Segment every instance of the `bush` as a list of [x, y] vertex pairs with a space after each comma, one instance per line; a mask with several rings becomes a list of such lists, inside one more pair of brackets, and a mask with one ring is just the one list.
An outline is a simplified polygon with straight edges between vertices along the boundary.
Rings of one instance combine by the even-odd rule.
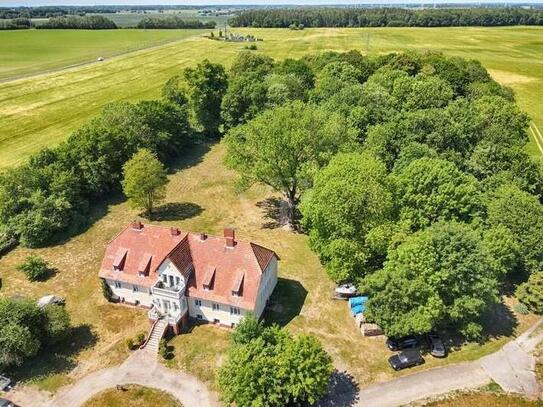
[[47, 337], [47, 342], [50, 344], [54, 344], [66, 339], [70, 331], [70, 318], [64, 306], [60, 305], [52, 304], [43, 308], [47, 319], [46, 331]]
[[166, 360], [171, 358], [172, 356], [168, 345], [166, 339], [162, 338], [160, 341], [159, 346], [159, 353], [162, 357], [162, 358]]
[[108, 302], [113, 302], [114, 296], [113, 291], [112, 293], [111, 287], [107, 283], [105, 279], [101, 279], [101, 287], [103, 296], [105, 297]]
[[517, 288], [516, 293], [518, 300], [523, 304], [530, 310], [538, 314], [543, 314], [543, 272], [534, 272], [525, 283], [522, 284]]
[[257, 50], [257, 45], [255, 44], [249, 44], [251, 45], [247, 45], [243, 48], [245, 49], [250, 50]]
[[519, 314], [524, 315], [529, 314], [529, 310], [527, 306], [524, 303], [520, 302], [514, 305], [514, 311], [518, 313]]
[[126, 346], [129, 350], [133, 350], [135, 346], [133, 338], [127, 338], [125, 342], [126, 344]]
[[140, 346], [144, 343], [146, 336], [146, 334], [144, 333], [138, 333], [136, 336], [136, 343]]
[[36, 281], [43, 281], [47, 279], [51, 273], [52, 269], [51, 269], [46, 261], [41, 258], [36, 256], [30, 255], [25, 260], [25, 261], [17, 266], [17, 269], [25, 274], [28, 280], [33, 282]]

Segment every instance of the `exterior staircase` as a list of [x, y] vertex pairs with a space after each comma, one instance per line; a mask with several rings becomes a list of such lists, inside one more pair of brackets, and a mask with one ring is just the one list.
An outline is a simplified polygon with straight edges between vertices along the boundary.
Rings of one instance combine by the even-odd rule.
[[151, 329], [148, 337], [146, 341], [142, 346], [141, 349], [144, 349], [155, 354], [158, 353], [159, 345], [160, 341], [164, 335], [168, 326], [168, 322], [164, 319], [158, 319], [153, 325]]

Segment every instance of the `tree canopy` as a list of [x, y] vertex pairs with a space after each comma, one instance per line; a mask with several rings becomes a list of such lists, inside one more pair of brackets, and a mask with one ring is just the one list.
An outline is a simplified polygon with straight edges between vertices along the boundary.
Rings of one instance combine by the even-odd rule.
[[153, 153], [146, 149], [141, 149], [128, 161], [123, 165], [123, 182], [122, 180], [123, 191], [129, 199], [129, 203], [133, 206], [145, 210], [148, 215], [151, 216], [155, 205], [160, 202], [165, 198], [167, 179], [166, 169]]
[[284, 194], [289, 206], [289, 221], [295, 222], [296, 209], [301, 193], [312, 185], [314, 176], [318, 169], [326, 165], [336, 152], [353, 147], [356, 136], [355, 131], [344, 123], [339, 115], [330, 113], [314, 105], [309, 105], [296, 101], [268, 110], [246, 124], [233, 129], [224, 137], [227, 148], [226, 164], [239, 171], [243, 183], [261, 182]]
[[367, 278], [364, 283], [371, 297], [366, 305], [367, 317], [377, 322], [389, 336], [401, 336], [416, 333], [421, 334], [439, 327], [456, 326], [467, 338], [479, 338], [483, 332], [480, 322], [481, 314], [498, 300], [498, 280], [491, 266], [492, 260], [485, 248], [480, 235], [469, 226], [454, 222], [452, 223], [437, 223], [409, 237], [395, 249], [390, 251], [384, 267]]
[[[233, 333], [235, 340], [228, 353], [227, 359], [218, 372], [218, 382], [222, 392], [223, 399], [230, 405], [234, 403], [239, 407], [262, 406], [282, 406], [294, 403], [315, 403], [326, 393], [333, 368], [330, 356], [325, 352], [317, 339], [313, 336], [304, 334], [295, 336], [276, 326], [254, 330], [255, 319], [244, 319]], [[240, 330], [253, 332], [249, 337], [245, 334], [239, 335]], [[240, 337], [244, 338], [241, 342]]]

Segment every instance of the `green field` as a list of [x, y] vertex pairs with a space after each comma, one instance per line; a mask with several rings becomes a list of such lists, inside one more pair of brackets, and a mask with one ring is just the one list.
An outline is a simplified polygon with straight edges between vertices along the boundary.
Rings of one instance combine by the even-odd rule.
[[61, 68], [76, 64], [95, 61], [99, 57], [107, 57], [156, 45], [194, 35], [201, 32], [197, 30], [72, 30], [68, 32], [61, 30], [21, 30], [5, 31], [0, 34], [0, 80]]
[[109, 13], [99, 14], [112, 20], [120, 27], [132, 27], [136, 26], [138, 22], [147, 17], [151, 17], [162, 18], [172, 16], [177, 16], [187, 20], [197, 20], [205, 22], [209, 21], [213, 21], [220, 25], [224, 25], [231, 16], [201, 16], [197, 14], [197, 10], [172, 10], [169, 12], [160, 13], [156, 12], [148, 12], [144, 14], [138, 13]]
[[[169, 77], [180, 72], [183, 67], [193, 65], [204, 58], [228, 64], [242, 48], [243, 44], [216, 42], [196, 35], [176, 42], [119, 56], [99, 63], [0, 84], [0, 167], [5, 167], [22, 162], [30, 153], [59, 142], [92, 116], [96, 115], [105, 104], [117, 100], [137, 100], [156, 97], [163, 82]], [[532, 117], [539, 128], [543, 128], [543, 110], [539, 104], [543, 86], [543, 27], [473, 28], [457, 28], [385, 28], [357, 29], [335, 28], [295, 31], [280, 29], [236, 29], [237, 32], [251, 33], [264, 40], [258, 43], [259, 50], [276, 58], [299, 57], [310, 52], [357, 49], [369, 54], [406, 50], [439, 50], [451, 55], [479, 59], [501, 83], [512, 87], [518, 96], [519, 103]], [[3, 69], [17, 69], [19, 74], [49, 69], [62, 63], [63, 53], [69, 51], [63, 44], [84, 33], [68, 30], [52, 33], [34, 30], [23, 32], [0, 32], [0, 60], [4, 61], [6, 42], [13, 49], [17, 49], [17, 37], [24, 43], [33, 43], [41, 51], [36, 55], [30, 51], [14, 51], [18, 56], [17, 68], [2, 63]], [[43, 35], [58, 35], [53, 43], [44, 39]], [[35, 62], [25, 70], [23, 61], [29, 62], [30, 58]], [[537, 146], [533, 142], [530, 146], [532, 153], [537, 154]], [[118, 30], [109, 35], [126, 35], [124, 30]], [[49, 46], [60, 51], [55, 53], [48, 51]]]

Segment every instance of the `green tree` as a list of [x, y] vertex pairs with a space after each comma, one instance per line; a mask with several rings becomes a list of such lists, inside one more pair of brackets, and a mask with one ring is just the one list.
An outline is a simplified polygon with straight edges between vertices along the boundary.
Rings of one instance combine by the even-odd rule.
[[482, 331], [480, 320], [482, 313], [498, 301], [498, 281], [492, 266], [492, 261], [479, 234], [469, 226], [459, 223], [437, 223], [409, 237], [395, 249], [390, 251], [384, 268], [365, 279], [364, 285], [371, 295], [366, 308], [366, 317], [378, 323], [388, 336], [400, 336], [412, 334], [421, 334], [437, 328], [453, 326], [470, 339], [480, 338]]
[[519, 301], [527, 306], [529, 310], [538, 314], [543, 314], [543, 272], [538, 271], [531, 274], [527, 281], [519, 286], [516, 291], [516, 295]]
[[151, 216], [154, 206], [165, 198], [166, 189], [165, 188], [168, 181], [166, 171], [162, 163], [149, 150], [143, 149], [137, 152], [131, 159], [124, 164], [123, 169], [124, 178], [122, 182], [124, 194], [129, 198], [129, 203], [134, 207], [144, 209], [149, 216]]
[[244, 316], [242, 320], [234, 330], [232, 331], [231, 336], [232, 342], [235, 344], [247, 344], [252, 340], [259, 337], [262, 333], [264, 328], [263, 324], [259, 321], [256, 318], [253, 313], [249, 313]]
[[515, 240], [519, 251], [521, 265], [528, 273], [543, 271], [543, 253], [540, 248], [543, 247], [543, 208], [538, 199], [534, 196], [522, 191], [517, 187], [513, 185], [504, 185], [494, 192], [489, 194], [487, 201], [488, 224], [495, 226], [501, 226], [506, 228]]
[[223, 66], [219, 64], [214, 64], [206, 59], [194, 68], [185, 68], [183, 75], [188, 87], [188, 98], [192, 113], [196, 122], [203, 132], [210, 136], [214, 136], [218, 134], [219, 127], [221, 120], [221, 102], [227, 88], [227, 78], [225, 70]]
[[311, 186], [316, 172], [325, 165], [338, 151], [353, 148], [356, 136], [355, 130], [347, 125], [339, 115], [330, 113], [320, 108], [297, 101], [268, 110], [246, 124], [233, 129], [226, 135], [225, 140], [227, 149], [226, 162], [228, 166], [238, 171], [245, 186], [255, 182], [261, 182], [284, 194], [288, 204], [288, 219], [292, 225], [295, 221], [297, 206], [301, 193]]
[[42, 281], [46, 279], [51, 273], [51, 269], [46, 261], [39, 257], [33, 255], [29, 255], [22, 263], [17, 266], [17, 269], [21, 271], [25, 274], [29, 281]]
[[481, 215], [483, 207], [482, 200], [477, 181], [473, 176], [463, 173], [451, 162], [441, 159], [421, 158], [410, 163], [398, 176], [398, 192], [401, 218], [410, 222], [415, 229], [424, 227], [441, 220], [455, 220], [469, 222]]
[[223, 398], [229, 405], [235, 403], [238, 407], [269, 406], [282, 406], [297, 403], [307, 403], [312, 404], [321, 398], [326, 393], [333, 368], [330, 357], [315, 338], [309, 335], [301, 335], [295, 338], [285, 330], [274, 327], [270, 327], [263, 330], [259, 336], [240, 344], [234, 344], [229, 350], [227, 360], [218, 371], [218, 382], [221, 389]]
[[67, 338], [70, 331], [70, 318], [64, 306], [60, 305], [52, 304], [43, 308], [47, 322], [46, 323], [46, 338], [47, 343], [52, 344], [57, 343]]
[[19, 325], [11, 322], [0, 327], [0, 365], [4, 368], [11, 366], [17, 366], [22, 364], [25, 359], [30, 358], [36, 355], [40, 348], [40, 344], [39, 340], [31, 335], [28, 327]]
[[331, 160], [329, 164], [316, 174], [313, 188], [303, 197], [301, 208], [303, 225], [309, 230], [310, 245], [327, 265], [327, 271], [335, 282], [352, 281], [355, 277], [363, 275], [363, 267], [365, 260], [363, 245], [365, 237], [369, 230], [387, 221], [392, 214], [393, 206], [393, 187], [388, 181], [386, 167], [379, 160], [367, 153], [340, 153]]

